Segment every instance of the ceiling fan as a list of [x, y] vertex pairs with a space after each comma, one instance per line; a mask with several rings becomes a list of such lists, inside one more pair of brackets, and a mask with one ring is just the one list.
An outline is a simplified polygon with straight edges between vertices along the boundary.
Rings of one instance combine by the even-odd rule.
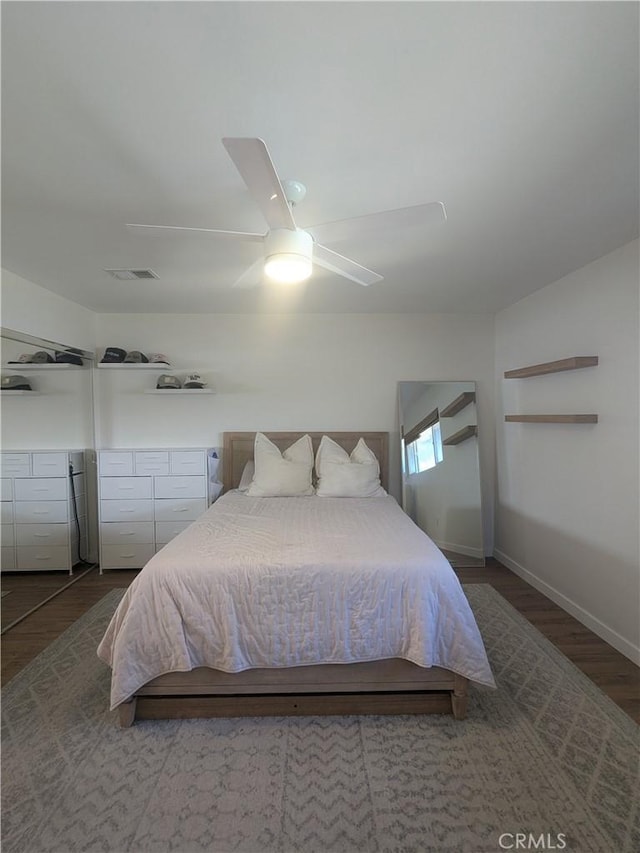
[[263, 256], [241, 275], [233, 286], [249, 287], [259, 284], [263, 273], [276, 281], [292, 283], [302, 281], [311, 275], [314, 263], [366, 287], [382, 280], [383, 276], [326, 247], [319, 240], [331, 242], [371, 231], [428, 224], [446, 220], [445, 208], [441, 202], [436, 202], [389, 210], [344, 220], [330, 222], [302, 229], [297, 227], [293, 215], [293, 208], [305, 197], [306, 189], [300, 182], [291, 180], [281, 181], [276, 171], [265, 142], [259, 138], [225, 137], [222, 142], [266, 220], [269, 229], [265, 234], [215, 229], [157, 225], [127, 224], [130, 229], [160, 229], [209, 233], [214, 235], [263, 244]]

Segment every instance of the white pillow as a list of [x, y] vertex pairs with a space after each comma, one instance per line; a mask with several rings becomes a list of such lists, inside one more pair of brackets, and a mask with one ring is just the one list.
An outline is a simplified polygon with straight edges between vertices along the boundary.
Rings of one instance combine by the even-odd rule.
[[245, 492], [247, 491], [253, 479], [255, 468], [254, 460], [248, 460], [243, 469], [240, 482], [237, 490]]
[[316, 471], [318, 476], [317, 495], [321, 497], [379, 497], [387, 494], [380, 484], [380, 473], [378, 459], [361, 437], [350, 455], [334, 441], [323, 435], [316, 456]]
[[312, 474], [314, 460], [312, 442], [309, 435], [305, 435], [281, 453], [277, 446], [261, 433], [256, 433], [254, 452], [255, 471], [252, 482], [247, 491], [247, 495], [259, 497], [277, 497], [313, 495]]

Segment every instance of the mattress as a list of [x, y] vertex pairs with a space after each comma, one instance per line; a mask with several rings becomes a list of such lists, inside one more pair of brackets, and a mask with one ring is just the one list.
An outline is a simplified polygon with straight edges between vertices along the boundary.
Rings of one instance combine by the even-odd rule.
[[196, 521], [164, 547], [147, 564], [127, 590], [98, 647], [98, 656], [112, 668], [111, 705], [113, 709], [158, 675], [205, 666], [231, 673], [253, 668], [269, 668], [401, 658], [423, 667], [441, 666], [482, 685], [495, 686], [485, 649], [474, 617], [458, 579], [440, 550], [405, 514], [392, 496], [372, 498], [254, 498], [235, 490], [223, 495]]

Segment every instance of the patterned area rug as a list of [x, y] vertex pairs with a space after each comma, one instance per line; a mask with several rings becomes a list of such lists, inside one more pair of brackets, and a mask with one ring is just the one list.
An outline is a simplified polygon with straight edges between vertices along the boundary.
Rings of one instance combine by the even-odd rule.
[[119, 729], [116, 714], [108, 711], [109, 671], [97, 658], [95, 650], [122, 591], [110, 592], [3, 689], [3, 853], [35, 853], [72, 851], [155, 852], [339, 853], [390, 851], [397, 853], [498, 853], [502, 850], [565, 850], [574, 853], [629, 853], [640, 849], [638, 786], [638, 727], [488, 585], [470, 585], [465, 588], [479, 622], [499, 689], [472, 689], [468, 719], [460, 723], [447, 716], [260, 718], [138, 722], [128, 730]]

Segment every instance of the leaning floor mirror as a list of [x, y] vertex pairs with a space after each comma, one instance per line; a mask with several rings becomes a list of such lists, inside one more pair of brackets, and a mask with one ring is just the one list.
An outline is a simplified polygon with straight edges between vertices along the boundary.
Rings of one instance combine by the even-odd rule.
[[484, 566], [483, 533], [475, 382], [423, 381], [401, 381], [398, 385], [402, 470], [402, 507], [416, 524], [428, 534], [454, 567]]
[[3, 633], [55, 593], [69, 585], [69, 575], [82, 573], [96, 558], [96, 505], [92, 378], [93, 353], [3, 327], [0, 333], [0, 354], [2, 358], [2, 375], [0, 433], [1, 446], [0, 467], [2, 489], [1, 578], [1, 629]]

